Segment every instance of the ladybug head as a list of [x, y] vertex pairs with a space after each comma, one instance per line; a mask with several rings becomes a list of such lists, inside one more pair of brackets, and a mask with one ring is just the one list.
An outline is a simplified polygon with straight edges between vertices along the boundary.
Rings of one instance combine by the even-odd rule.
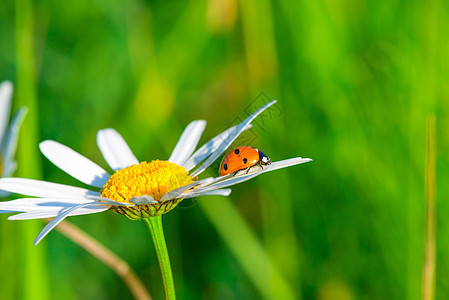
[[270, 165], [271, 163], [271, 161], [269, 157], [262, 152], [263, 151], [258, 150], [259, 154], [259, 162], [263, 165]]

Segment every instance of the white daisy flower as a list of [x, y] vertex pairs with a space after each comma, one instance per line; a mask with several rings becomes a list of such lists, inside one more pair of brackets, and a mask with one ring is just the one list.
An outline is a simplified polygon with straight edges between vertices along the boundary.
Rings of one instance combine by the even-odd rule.
[[111, 175], [98, 165], [66, 146], [54, 141], [45, 141], [40, 144], [40, 151], [56, 166], [78, 180], [93, 187], [88, 189], [30, 179], [14, 178], [0, 178], [0, 189], [37, 198], [22, 198], [6, 202], [0, 203], [0, 212], [22, 212], [7, 218], [11, 220], [20, 220], [55, 217], [39, 234], [34, 242], [36, 244], [64, 219], [69, 216], [95, 213], [110, 210], [133, 219], [147, 218], [161, 215], [171, 210], [183, 199], [207, 195], [217, 195], [228, 196], [231, 191], [228, 187], [253, 178], [263, 173], [310, 161], [311, 159], [298, 157], [272, 163], [267, 166], [254, 168], [220, 177], [198, 180], [197, 176], [205, 170], [224, 152], [241, 133], [251, 127], [251, 122], [261, 113], [276, 101], [272, 101], [261, 108], [247, 118], [241, 123], [219, 134], [195, 151], [207, 121], [202, 120], [193, 121], [186, 127], [168, 160], [154, 160], [150, 162], [139, 162], [121, 135], [113, 129], [101, 129], [97, 135], [97, 144], [106, 161], [115, 173]]
[[[17, 165], [14, 159], [15, 155], [20, 127], [28, 110], [24, 107], [18, 110], [9, 124], [13, 87], [12, 83], [8, 81], [5, 81], [0, 84], [0, 177], [6, 177], [11, 175], [16, 169]], [[6, 196], [7, 194], [0, 191], [0, 197]]]

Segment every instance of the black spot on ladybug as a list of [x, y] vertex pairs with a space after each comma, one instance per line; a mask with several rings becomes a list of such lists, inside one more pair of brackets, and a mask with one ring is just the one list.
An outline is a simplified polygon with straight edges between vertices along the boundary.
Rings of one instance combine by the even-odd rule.
[[226, 163], [223, 165], [225, 172], [228, 168], [228, 167]]
[[245, 165], [247, 162], [247, 158], [244, 158], [243, 161]]
[[235, 149], [234, 152], [235, 154], [239, 154], [240, 150], [239, 152], [239, 149]]

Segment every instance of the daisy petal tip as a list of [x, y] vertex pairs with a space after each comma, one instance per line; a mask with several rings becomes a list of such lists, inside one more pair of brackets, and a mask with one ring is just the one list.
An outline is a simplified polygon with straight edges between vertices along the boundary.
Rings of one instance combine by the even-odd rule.
[[99, 136], [99, 135], [104, 134], [109, 132], [112, 133], [118, 132], [115, 129], [111, 128], [104, 128], [97, 131], [97, 140]]
[[37, 245], [42, 239], [42, 238], [38, 236], [38, 238], [37, 236], [33, 243], [34, 246], [38, 246]]
[[24, 106], [22, 106], [16, 113], [18, 116], [19, 114], [21, 118], [25, 117], [28, 113], [29, 111], [28, 107]]
[[206, 126], [207, 122], [206, 120], [202, 119], [198, 120], [193, 121], [197, 123], [198, 124], [202, 124], [200, 125]]
[[134, 164], [139, 164], [139, 162], [135, 156], [122, 136], [115, 129], [111, 128], [105, 128], [98, 131], [96, 138], [97, 144], [104, 158], [108, 164], [114, 171], [128, 167]]
[[264, 110], [273, 105], [278, 102], [276, 101], [278, 100], [273, 100], [269, 102], [260, 108], [260, 109]]
[[188, 124], [181, 135], [177, 143], [168, 160], [173, 163], [183, 166], [187, 163], [188, 158], [192, 155], [206, 126], [206, 120], [196, 120]]
[[[24, 219], [22, 215], [27, 214], [26, 212], [20, 211], [11, 211], [8, 213], [13, 213], [15, 214], [10, 216], [6, 219], [12, 221], [23, 220], [27, 220], [25, 217]], [[35, 219], [34, 217], [33, 219]]]
[[220, 195], [225, 196], [229, 196], [232, 192], [232, 190], [230, 189], [223, 189], [223, 193]]
[[47, 149], [47, 147], [51, 146], [54, 141], [50, 140], [45, 140], [39, 143], [39, 148], [42, 153], [44, 153]]
[[47, 140], [40, 143], [39, 147], [43, 155], [58, 168], [74, 178], [86, 184], [100, 188], [104, 185], [110, 176], [105, 170], [87, 158], [72, 149], [71, 148], [53, 140]]
[[[12, 215], [7, 218], [7, 220], [15, 220], [15, 218], [14, 218], [17, 214], [16, 215]], [[1, 211], [1, 213], [10, 213], [7, 211], [3, 211], [5, 212]], [[15, 211], [14, 213], [16, 213]]]
[[11, 81], [9, 80], [5, 80], [1, 82], [0, 83], [0, 88], [2, 88], [6, 86], [12, 87], [13, 85]]
[[11, 81], [7, 80], [6, 80], [0, 83], [0, 93], [4, 93], [4, 95], [8, 95], [12, 94], [13, 89], [13, 85]]
[[[50, 228], [51, 224], [56, 218], [55, 218], [43, 228], [34, 241], [33, 244], [35, 246], [49, 233], [54, 226]], [[49, 225], [50, 223], [50, 227]]]

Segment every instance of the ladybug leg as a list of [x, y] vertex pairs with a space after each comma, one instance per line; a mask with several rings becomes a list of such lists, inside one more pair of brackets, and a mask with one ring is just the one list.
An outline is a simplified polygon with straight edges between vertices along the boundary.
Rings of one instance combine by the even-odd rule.
[[[255, 165], [248, 167], [245, 174], [248, 174], [251, 168], [253, 168]], [[257, 164], [256, 163], [256, 165], [257, 165]]]
[[263, 168], [263, 166], [260, 161], [254, 165], [247, 168], [246, 169], [245, 175], [246, 174], [248, 174], [251, 168], [255, 167], [253, 166], [259, 166], [262, 170]]

